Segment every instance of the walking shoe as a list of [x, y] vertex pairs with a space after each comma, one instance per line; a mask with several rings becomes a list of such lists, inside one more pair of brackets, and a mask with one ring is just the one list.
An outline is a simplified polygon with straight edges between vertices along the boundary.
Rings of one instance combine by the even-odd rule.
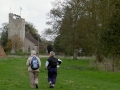
[[52, 84], [52, 88], [54, 88], [54, 84]]
[[51, 86], [51, 88], [54, 88], [54, 86]]
[[38, 89], [38, 85], [36, 83], [36, 89]]
[[54, 84], [51, 84], [49, 88], [54, 88]]
[[50, 81], [49, 83], [50, 87], [49, 88], [53, 87], [52, 86], [52, 82]]
[[50, 82], [50, 87], [48, 88], [52, 88], [52, 84]]

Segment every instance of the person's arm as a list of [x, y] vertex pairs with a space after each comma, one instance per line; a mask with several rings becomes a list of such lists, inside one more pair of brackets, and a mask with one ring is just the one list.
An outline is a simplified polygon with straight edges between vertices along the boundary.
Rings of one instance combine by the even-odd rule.
[[39, 63], [39, 68], [41, 68], [41, 61], [38, 57]]
[[62, 60], [58, 59], [58, 63], [57, 68], [59, 68], [61, 63], [62, 63]]
[[28, 67], [30, 64], [30, 58], [28, 58], [26, 64]]
[[58, 59], [58, 64], [59, 66], [62, 62], [62, 60]]
[[49, 64], [49, 62], [47, 60], [45, 64], [45, 69], [47, 69]]

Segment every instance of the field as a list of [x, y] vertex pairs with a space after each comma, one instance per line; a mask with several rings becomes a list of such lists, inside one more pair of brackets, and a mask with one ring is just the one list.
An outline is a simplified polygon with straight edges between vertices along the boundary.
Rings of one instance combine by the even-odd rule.
[[[63, 62], [58, 70], [58, 75], [56, 84], [54, 90], [120, 90], [120, 74], [119, 72], [115, 72], [99, 71], [93, 68], [94, 67], [89, 67], [88, 64], [89, 59], [83, 59], [75, 60], [63, 58]], [[29, 79], [26, 63], [27, 58], [14, 58], [11, 57], [7, 58], [0, 58], [0, 90], [33, 90], [35, 89], [31, 89]], [[41, 58], [42, 66], [41, 70], [39, 74], [39, 89], [37, 90], [50, 90], [49, 85], [47, 81], [47, 72], [45, 69], [45, 64], [46, 58]]]

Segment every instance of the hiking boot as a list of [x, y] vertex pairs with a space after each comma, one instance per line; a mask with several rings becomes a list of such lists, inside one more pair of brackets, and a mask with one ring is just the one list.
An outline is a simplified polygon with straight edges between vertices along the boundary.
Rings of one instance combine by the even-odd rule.
[[38, 89], [38, 85], [36, 85], [36, 89]]

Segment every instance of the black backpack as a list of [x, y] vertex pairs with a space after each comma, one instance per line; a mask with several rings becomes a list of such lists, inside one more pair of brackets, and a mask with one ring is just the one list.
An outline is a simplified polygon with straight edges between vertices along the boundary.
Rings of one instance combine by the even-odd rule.
[[37, 70], [39, 67], [39, 63], [37, 58], [36, 57], [32, 57], [31, 63], [31, 67], [33, 70]]
[[53, 67], [57, 67], [58, 59], [54, 58], [51, 58], [51, 61], [50, 66]]

